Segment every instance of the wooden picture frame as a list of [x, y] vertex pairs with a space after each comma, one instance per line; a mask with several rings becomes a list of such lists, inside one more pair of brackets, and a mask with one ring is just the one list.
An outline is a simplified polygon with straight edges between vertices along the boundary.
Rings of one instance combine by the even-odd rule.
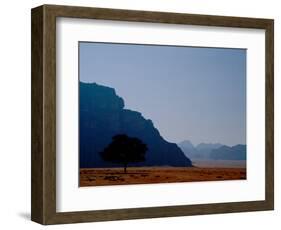
[[[45, 5], [32, 9], [32, 123], [32, 179], [31, 195], [32, 199], [31, 212], [31, 220], [43, 224], [58, 224], [84, 222], [164, 217], [209, 214], [267, 210], [274, 210], [274, 77], [273, 72], [274, 66], [274, 20], [266, 19], [231, 17], [187, 14], [122, 10], [97, 8], [50, 5]], [[185, 205], [121, 209], [69, 212], [56, 212], [56, 205], [56, 21], [56, 17], [66, 17], [91, 19], [114, 20], [137, 22], [161, 23], [195, 25], [262, 29], [265, 30], [266, 49], [265, 53], [266, 81], [266, 129], [265, 180], [265, 200], [259, 201], [252, 201], [206, 204]]]

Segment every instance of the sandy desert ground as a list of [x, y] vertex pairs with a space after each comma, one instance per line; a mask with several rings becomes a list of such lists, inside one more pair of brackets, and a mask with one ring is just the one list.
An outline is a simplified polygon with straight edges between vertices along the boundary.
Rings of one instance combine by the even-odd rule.
[[246, 179], [246, 168], [206, 168], [192, 167], [186, 168], [180, 167], [129, 167], [126, 174], [123, 168], [86, 168], [80, 169], [80, 187], [91, 186], [113, 185], [136, 184], [164, 183], [180, 182], [212, 181], [227, 180], [242, 180]]

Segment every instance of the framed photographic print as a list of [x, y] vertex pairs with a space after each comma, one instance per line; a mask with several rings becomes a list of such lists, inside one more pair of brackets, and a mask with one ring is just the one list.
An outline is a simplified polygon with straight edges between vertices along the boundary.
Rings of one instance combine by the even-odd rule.
[[273, 19], [264, 19], [138, 11], [51, 5], [43, 5], [32, 10], [32, 211], [31, 219], [42, 224], [53, 224], [176, 216], [265, 210], [274, 209], [274, 99], [273, 62], [274, 58]]

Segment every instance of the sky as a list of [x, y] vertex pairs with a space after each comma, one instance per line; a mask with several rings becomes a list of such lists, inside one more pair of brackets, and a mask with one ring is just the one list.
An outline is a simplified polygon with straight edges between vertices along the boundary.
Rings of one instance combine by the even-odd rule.
[[229, 145], [246, 144], [246, 49], [210, 48], [198, 47], [152, 45], [83, 42], [79, 42], [79, 79], [83, 82], [92, 82], [114, 88], [117, 94], [125, 100], [125, 108], [141, 112], [146, 119], [151, 119], [163, 138], [170, 142], [178, 143], [184, 140], [190, 140], [193, 144], [206, 143], [219, 143]]

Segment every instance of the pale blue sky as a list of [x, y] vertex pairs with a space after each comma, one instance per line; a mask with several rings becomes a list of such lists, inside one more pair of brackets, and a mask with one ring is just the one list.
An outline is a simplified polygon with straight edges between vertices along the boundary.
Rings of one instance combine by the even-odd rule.
[[203, 142], [213, 143], [218, 142], [229, 145], [246, 144], [246, 49], [238, 49], [209, 48], [191, 47], [165, 46], [99, 43], [79, 42], [80, 68], [80, 82], [95, 82], [99, 84], [115, 88], [117, 94], [125, 100], [125, 108], [141, 112], [145, 118], [152, 120], [155, 126], [166, 140], [177, 143], [187, 139], [196, 144]]

